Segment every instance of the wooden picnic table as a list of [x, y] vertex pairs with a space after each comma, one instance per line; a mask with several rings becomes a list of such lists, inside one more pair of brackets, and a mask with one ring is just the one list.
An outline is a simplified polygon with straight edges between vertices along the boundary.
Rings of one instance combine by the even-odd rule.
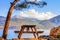
[[[45, 31], [37, 31], [36, 29], [36, 25], [22, 25], [20, 31], [15, 31], [13, 32], [18, 33], [18, 37], [20, 40], [22, 33], [33, 33], [34, 37], [36, 38], [40, 37], [38, 35], [38, 33], [43, 33]], [[26, 29], [26, 31], [23, 30]], [[31, 32], [30, 30], [31, 28]]]

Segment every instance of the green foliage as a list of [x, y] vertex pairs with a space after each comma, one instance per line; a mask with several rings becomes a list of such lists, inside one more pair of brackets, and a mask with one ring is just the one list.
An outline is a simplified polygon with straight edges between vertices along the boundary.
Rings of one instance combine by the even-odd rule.
[[[30, 8], [30, 6], [33, 5], [39, 7], [43, 7], [48, 4], [44, 1], [42, 1], [36, 2], [36, 0], [33, 2], [25, 0], [24, 2], [20, 4], [16, 4], [14, 8], [14, 9], [19, 10], [26, 8]], [[28, 4], [32, 4], [30, 5]]]

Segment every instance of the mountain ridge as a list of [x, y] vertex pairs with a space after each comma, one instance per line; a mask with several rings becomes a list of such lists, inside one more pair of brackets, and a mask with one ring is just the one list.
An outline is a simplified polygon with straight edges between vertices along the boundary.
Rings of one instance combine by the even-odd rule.
[[[10, 25], [11, 26], [15, 25], [13, 26], [17, 25], [16, 26], [20, 25], [18, 26], [25, 24], [30, 24], [28, 25], [33, 24], [39, 25], [38, 26], [38, 28], [42, 27], [43, 28], [47, 28], [48, 29], [53, 27], [58, 26], [60, 25], [60, 15], [57, 16], [51, 19], [47, 20], [38, 20], [34, 18], [23, 18], [23, 17], [19, 19], [20, 18], [13, 18], [15, 17], [11, 18]], [[1, 25], [5, 23], [5, 19], [7, 18], [3, 17], [0, 16], [1, 21], [0, 19], [0, 25]], [[4, 19], [4, 20], [3, 21], [3, 19]]]

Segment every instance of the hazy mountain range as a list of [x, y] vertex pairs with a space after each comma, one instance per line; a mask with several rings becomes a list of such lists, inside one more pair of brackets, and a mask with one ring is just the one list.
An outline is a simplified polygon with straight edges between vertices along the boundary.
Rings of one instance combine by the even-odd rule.
[[[17, 17], [16, 15], [12, 17], [10, 23], [10, 27], [8, 28], [20, 28], [21, 25], [28, 25], [26, 24], [30, 25], [34, 25], [32, 24], [36, 25], [36, 28], [48, 29], [53, 27], [58, 26], [60, 25], [60, 15], [57, 16], [48, 20], [39, 20], [34, 18], [30, 18], [18, 16]], [[0, 28], [4, 26], [6, 17], [0, 16]]]

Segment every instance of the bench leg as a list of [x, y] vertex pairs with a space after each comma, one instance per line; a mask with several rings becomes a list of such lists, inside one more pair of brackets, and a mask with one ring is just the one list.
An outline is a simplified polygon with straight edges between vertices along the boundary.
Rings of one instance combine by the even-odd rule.
[[27, 32], [29, 32], [29, 27], [27, 27]]
[[34, 30], [35, 29], [31, 28], [34, 36], [36, 39], [36, 33], [35, 35]]
[[35, 33], [36, 31], [36, 35], [38, 38], [38, 33], [35, 27], [34, 26]]
[[24, 27], [21, 27], [21, 29], [19, 33], [18, 38], [20, 39], [22, 34], [24, 30]]

